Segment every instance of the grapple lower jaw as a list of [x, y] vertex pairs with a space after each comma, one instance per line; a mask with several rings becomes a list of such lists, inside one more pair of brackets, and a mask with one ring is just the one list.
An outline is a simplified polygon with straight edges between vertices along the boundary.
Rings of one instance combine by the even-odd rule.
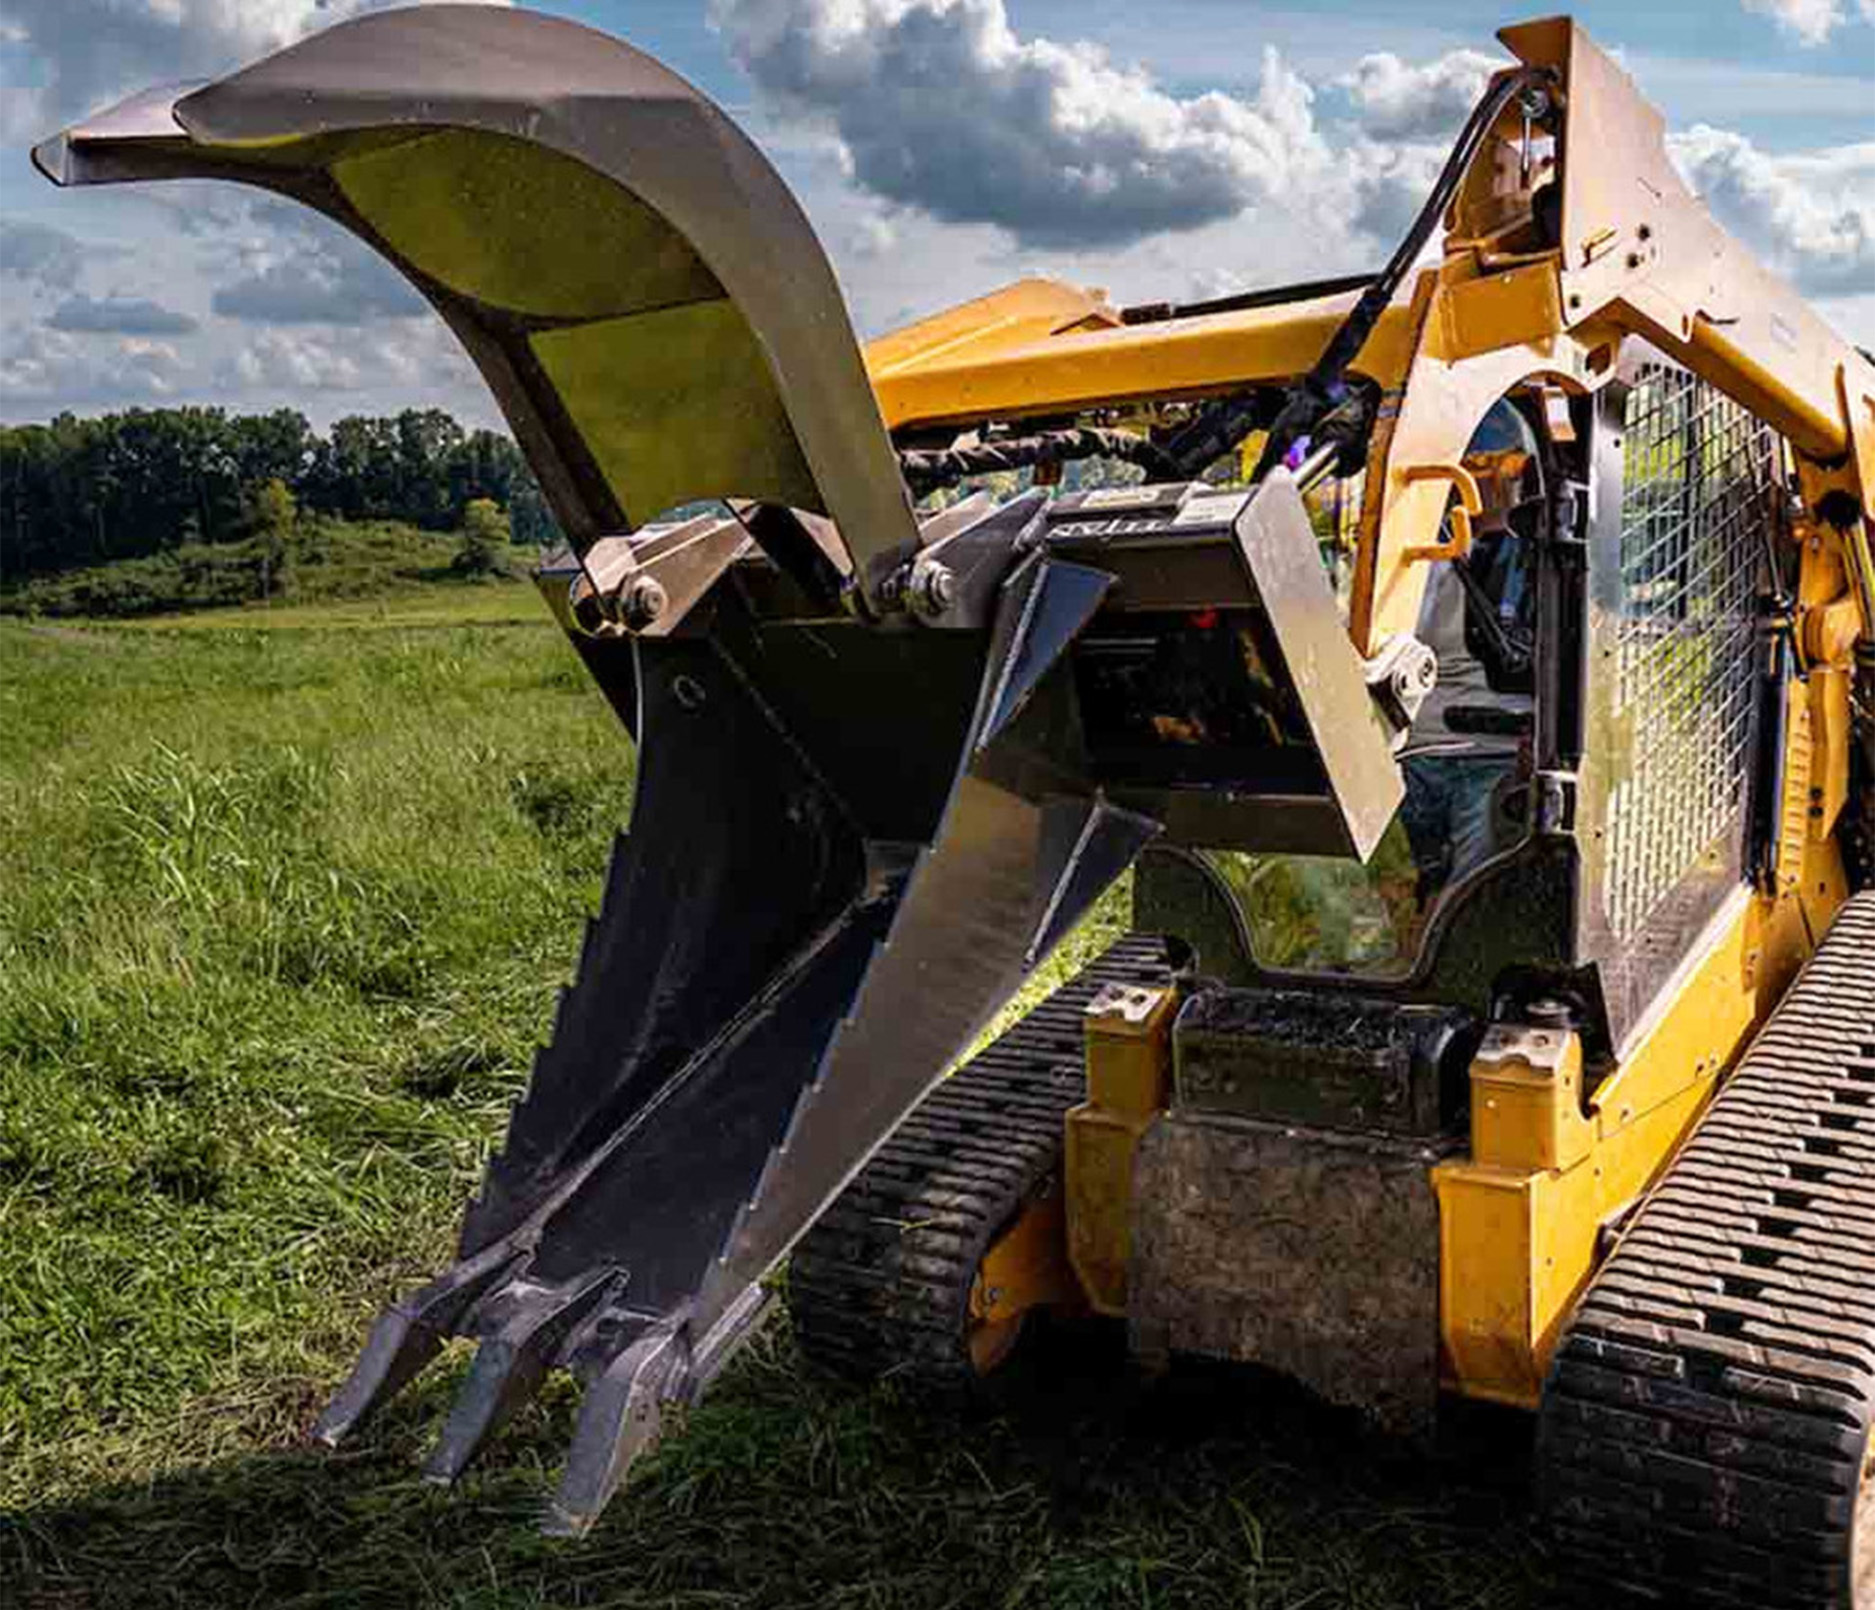
[[[668, 1401], [693, 1398], [728, 1357], [762, 1307], [762, 1278], [1050, 949], [1158, 830], [1149, 818], [1111, 804], [1058, 751], [1065, 649], [1102, 600], [1109, 578], [1085, 567], [1015, 556], [1013, 523], [1004, 527], [1002, 584], [988, 629], [909, 633], [821, 619], [759, 618], [727, 578], [675, 636], [631, 643], [643, 724], [638, 796], [573, 986], [464, 1227], [457, 1267], [388, 1312], [318, 1430], [335, 1441], [411, 1378], [453, 1334], [481, 1343], [427, 1472], [451, 1480], [550, 1368], [569, 1368], [588, 1390], [550, 1528], [571, 1533], [591, 1524]], [[871, 720], [854, 720], [852, 688], [880, 689]]]

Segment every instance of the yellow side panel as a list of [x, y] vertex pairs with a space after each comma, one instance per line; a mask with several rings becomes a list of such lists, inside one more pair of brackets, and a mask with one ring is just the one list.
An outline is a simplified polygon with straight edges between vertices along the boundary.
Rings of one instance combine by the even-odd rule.
[[1071, 1110], [1066, 1119], [1065, 1162], [1070, 1213], [1069, 1260], [1090, 1306], [1098, 1313], [1120, 1316], [1126, 1313], [1134, 1170], [1138, 1146], [1152, 1120], [1119, 1117], [1086, 1103]]
[[1544, 1173], [1450, 1163], [1433, 1172], [1441, 1213], [1441, 1370], [1447, 1382], [1471, 1397], [1520, 1403], [1535, 1401], [1533, 1273], [1542, 1212], [1537, 1199], [1550, 1185]]

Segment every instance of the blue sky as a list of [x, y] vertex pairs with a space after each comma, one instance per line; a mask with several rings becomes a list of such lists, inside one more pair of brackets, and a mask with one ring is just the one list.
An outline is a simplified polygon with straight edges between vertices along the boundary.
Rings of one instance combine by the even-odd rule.
[[[795, 186], [834, 259], [857, 323], [866, 334], [1033, 271], [1106, 286], [1122, 300], [1187, 296], [1365, 267], [1384, 258], [1495, 53], [1494, 29], [1515, 15], [1475, 0], [1319, 0], [1312, 5], [1193, 0], [1092, 8], [1082, 0], [549, 0], [541, 7], [606, 28], [661, 58], [733, 110]], [[295, 405], [319, 419], [434, 401], [491, 420], [482, 388], [435, 321], [348, 240], [306, 213], [238, 190], [196, 186], [56, 193], [27, 164], [31, 141], [147, 82], [211, 76], [381, 0], [0, 0], [0, 421], [135, 404], [218, 402], [240, 409]], [[1667, 113], [1676, 159], [1722, 220], [1801, 287], [1848, 336], [1875, 347], [1875, 0], [1587, 0], [1573, 10]]]

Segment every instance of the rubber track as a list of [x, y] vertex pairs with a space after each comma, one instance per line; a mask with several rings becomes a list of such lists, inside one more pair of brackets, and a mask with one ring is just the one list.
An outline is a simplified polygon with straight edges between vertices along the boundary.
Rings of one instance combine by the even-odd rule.
[[[1569, 1571], [1678, 1604], [1747, 1607], [1751, 1610], [1846, 1610], [1856, 1604], [1854, 1520], [1875, 1395], [1875, 894], [1852, 900], [1627, 1230], [1565, 1333], [1543, 1399], [1539, 1454], [1545, 1508]], [[1864, 1586], [1861, 1610], [1875, 1608], [1874, 1581]]]
[[817, 1364], [853, 1379], [874, 1380], [888, 1375], [923, 1388], [954, 1394], [975, 1382], [966, 1346], [968, 1300], [978, 1266], [996, 1235], [1059, 1171], [1065, 1112], [1085, 1097], [1083, 1012], [1099, 990], [1110, 983], [1161, 984], [1170, 977], [1164, 941], [1136, 935], [1117, 942], [928, 1095], [797, 1245], [788, 1268], [789, 1303], [801, 1348]]

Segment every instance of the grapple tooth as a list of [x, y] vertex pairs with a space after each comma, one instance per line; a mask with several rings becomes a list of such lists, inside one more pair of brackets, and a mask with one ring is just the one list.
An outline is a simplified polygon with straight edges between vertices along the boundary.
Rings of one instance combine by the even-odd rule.
[[376, 1408], [393, 1397], [433, 1359], [469, 1309], [480, 1297], [516, 1272], [528, 1256], [526, 1250], [503, 1243], [461, 1263], [409, 1297], [394, 1304], [379, 1317], [352, 1372], [315, 1423], [312, 1439], [333, 1448]]
[[666, 1322], [645, 1331], [594, 1379], [584, 1398], [561, 1483], [542, 1520], [541, 1531], [551, 1537], [581, 1537], [591, 1530], [634, 1458], [655, 1440], [661, 1428], [664, 1404], [689, 1396], [690, 1358], [683, 1324]]
[[506, 1309], [497, 1329], [483, 1341], [423, 1473], [426, 1480], [438, 1485], [451, 1485], [495, 1432], [532, 1395], [576, 1328], [593, 1313], [615, 1284], [614, 1272], [605, 1270], [563, 1289], [536, 1287], [497, 1294], [494, 1300]]
[[1089, 622], [1116, 581], [1112, 574], [1081, 565], [1048, 559], [1029, 579], [1009, 645], [1002, 650], [997, 674], [975, 741], [977, 751], [986, 748], [1012, 724], [1072, 641]]

